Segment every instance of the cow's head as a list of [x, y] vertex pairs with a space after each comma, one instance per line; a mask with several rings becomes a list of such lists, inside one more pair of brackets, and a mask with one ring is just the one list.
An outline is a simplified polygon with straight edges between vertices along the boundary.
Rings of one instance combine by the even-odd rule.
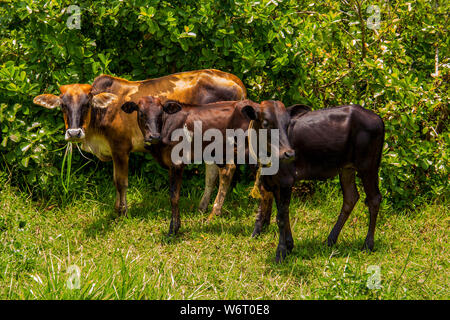
[[[259, 104], [249, 100], [242, 100], [236, 106], [248, 120], [253, 120], [253, 128], [258, 131], [260, 129], [268, 129], [268, 136], [270, 136], [271, 129], [275, 129], [279, 130], [279, 146], [274, 146], [278, 151], [280, 160], [286, 161], [293, 160], [295, 156], [295, 152], [291, 147], [288, 138], [287, 133], [290, 117], [283, 103], [279, 101], [275, 101], [271, 100], [262, 102]], [[268, 150], [273, 149], [268, 146]]]
[[71, 84], [61, 86], [60, 89], [61, 94], [58, 96], [51, 94], [43, 94], [35, 97], [33, 101], [36, 104], [49, 109], [60, 107], [63, 113], [66, 131], [65, 134], [65, 139], [69, 141], [78, 141], [85, 138], [86, 131], [90, 123], [92, 108], [105, 108], [117, 101], [117, 96], [110, 93], [102, 93], [92, 96], [91, 93], [91, 85], [87, 84]]
[[130, 101], [122, 105], [121, 109], [125, 112], [129, 114], [135, 111], [137, 112], [137, 119], [139, 127], [144, 137], [144, 141], [146, 146], [153, 144], [159, 143], [161, 140], [162, 118], [163, 111], [161, 101], [158, 97], [147, 96], [139, 99], [137, 103]]

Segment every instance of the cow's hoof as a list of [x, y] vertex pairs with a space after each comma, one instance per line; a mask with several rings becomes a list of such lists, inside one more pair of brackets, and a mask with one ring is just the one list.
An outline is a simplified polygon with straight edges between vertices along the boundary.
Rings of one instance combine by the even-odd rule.
[[362, 250], [363, 251], [371, 252], [374, 251], [374, 240], [370, 239], [366, 239], [364, 244]]
[[294, 247], [294, 245], [293, 240], [288, 240], [286, 241], [287, 253], [291, 253]]
[[169, 229], [169, 231], [167, 235], [169, 237], [177, 236], [176, 235], [177, 233], [178, 232], [171, 229]]
[[115, 211], [117, 215], [117, 217], [127, 217], [127, 213], [128, 211], [126, 206], [119, 206], [121, 207], [117, 207], [116, 206]]
[[170, 224], [168, 235], [169, 237], [174, 236], [177, 234], [180, 227], [180, 224], [174, 224], [172, 221]]
[[337, 241], [337, 238], [330, 235], [328, 238], [328, 241], [327, 242], [329, 247], [331, 247], [335, 245]]
[[258, 237], [261, 233], [261, 227], [257, 226], [256, 225], [252, 234], [252, 238], [254, 238]]
[[212, 210], [212, 211], [209, 215], [207, 219], [207, 222], [211, 222], [216, 216], [220, 216], [222, 213], [222, 211], [220, 210]]
[[275, 258], [276, 263], [281, 263], [282, 261], [286, 259], [287, 254], [287, 250], [286, 246], [281, 246], [279, 245], [276, 252], [276, 260]]
[[212, 221], [214, 219], [214, 215], [213, 212], [209, 214], [207, 220], [208, 223]]
[[198, 210], [200, 213], [204, 213], [206, 212], [208, 208], [208, 204], [205, 205], [201, 203], [198, 208]]

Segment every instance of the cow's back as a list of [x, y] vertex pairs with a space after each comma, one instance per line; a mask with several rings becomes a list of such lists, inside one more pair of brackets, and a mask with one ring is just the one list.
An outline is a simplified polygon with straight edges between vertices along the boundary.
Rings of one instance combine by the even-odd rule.
[[357, 105], [349, 105], [307, 112], [291, 121], [288, 132], [290, 142], [296, 153], [296, 164], [301, 179], [327, 179], [337, 174], [336, 169], [347, 166], [353, 166], [358, 160], [358, 154], [368, 152], [362, 149], [371, 148], [375, 137], [380, 134], [384, 135], [383, 123], [380, 117], [371, 111]]
[[[246, 98], [246, 91], [245, 87], [240, 79], [234, 75], [221, 71], [213, 69], [182, 72], [169, 75], [158, 78], [139, 81], [131, 81], [107, 75], [101, 75], [94, 80], [92, 87], [92, 93], [97, 94], [103, 92], [113, 93], [122, 96], [125, 101], [136, 101], [142, 97], [147, 96], [154, 96], [162, 98], [162, 100], [176, 100], [182, 103], [195, 104], [203, 104], [220, 101], [224, 101], [241, 100]], [[203, 96], [208, 95], [208, 97]]]

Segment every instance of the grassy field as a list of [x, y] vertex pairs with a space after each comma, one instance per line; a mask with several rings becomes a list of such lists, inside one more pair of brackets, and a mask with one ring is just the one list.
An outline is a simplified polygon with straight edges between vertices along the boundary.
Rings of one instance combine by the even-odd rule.
[[[206, 216], [195, 211], [202, 189], [185, 180], [181, 201], [182, 222], [181, 233], [173, 238], [166, 237], [170, 219], [168, 192], [164, 184], [151, 188], [141, 175], [131, 175], [129, 193], [129, 218], [113, 219], [114, 188], [111, 179], [89, 181], [70, 201], [41, 203], [30, 199], [9, 185], [4, 178], [1, 182], [0, 210], [0, 299], [449, 299], [449, 210], [446, 204], [429, 204], [411, 213], [394, 212], [385, 208], [380, 211], [375, 240], [375, 252], [368, 253], [360, 251], [367, 231], [367, 209], [363, 204], [364, 192], [342, 232], [336, 247], [328, 248], [325, 241], [338, 215], [342, 201], [340, 191], [336, 183], [329, 183], [305, 199], [294, 198], [291, 207], [291, 221], [295, 244], [292, 254], [281, 265], [274, 262], [278, 233], [273, 214], [271, 226], [257, 240], [250, 237], [253, 227], [256, 201], [247, 197], [251, 186], [239, 184], [225, 203], [226, 214], [207, 224]], [[367, 286], [371, 264], [380, 267], [381, 288], [370, 290]], [[67, 284], [73, 264], [80, 269], [80, 289], [72, 288]]]

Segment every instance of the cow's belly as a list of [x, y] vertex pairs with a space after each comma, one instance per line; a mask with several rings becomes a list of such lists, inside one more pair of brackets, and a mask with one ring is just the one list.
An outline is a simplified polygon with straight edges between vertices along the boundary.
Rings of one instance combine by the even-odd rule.
[[101, 161], [110, 161], [112, 158], [112, 154], [110, 146], [107, 140], [103, 137], [99, 135], [95, 136], [90, 137], [83, 142], [81, 148], [86, 151], [91, 153], [98, 157]]

